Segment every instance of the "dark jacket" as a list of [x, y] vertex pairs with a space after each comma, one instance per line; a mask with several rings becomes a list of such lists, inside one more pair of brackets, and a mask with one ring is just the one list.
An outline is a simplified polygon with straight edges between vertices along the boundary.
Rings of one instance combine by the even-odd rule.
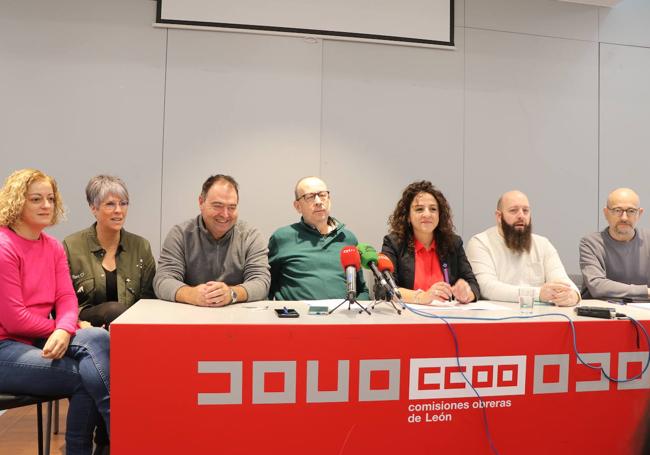
[[[393, 263], [395, 268], [393, 275], [398, 286], [409, 289], [413, 289], [415, 272], [415, 255], [412, 247], [408, 247], [408, 241], [401, 245], [396, 236], [391, 234], [384, 237], [382, 248], [382, 252], [388, 256]], [[448, 267], [450, 284], [454, 285], [456, 281], [460, 278], [464, 279], [470, 286], [476, 298], [480, 299], [480, 289], [464, 250], [462, 240], [460, 236], [454, 235], [453, 248], [443, 257], [439, 256], [441, 265], [446, 262]]]
[[[88, 228], [68, 236], [64, 240], [63, 245], [67, 256], [74, 289], [77, 295], [80, 311], [86, 307], [97, 305], [106, 301], [106, 281], [102, 265], [103, 256], [106, 252], [99, 243], [96, 232], [96, 222]], [[152, 287], [152, 283], [155, 272], [155, 263], [148, 240], [122, 229], [118, 248], [116, 253], [118, 301], [128, 306], [143, 298], [155, 298]]]

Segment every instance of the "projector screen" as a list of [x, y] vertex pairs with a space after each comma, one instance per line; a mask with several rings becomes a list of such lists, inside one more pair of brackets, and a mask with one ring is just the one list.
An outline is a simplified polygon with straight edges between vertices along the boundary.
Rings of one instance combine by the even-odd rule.
[[437, 46], [453, 47], [453, 0], [248, 0], [158, 0], [157, 18], [156, 23], [162, 26], [210, 27], [232, 31], [308, 36], [336, 39], [366, 41], [418, 46]]

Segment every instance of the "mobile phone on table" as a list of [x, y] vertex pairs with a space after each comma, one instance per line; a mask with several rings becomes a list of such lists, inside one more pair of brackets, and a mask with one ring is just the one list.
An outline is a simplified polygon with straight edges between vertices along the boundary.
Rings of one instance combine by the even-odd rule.
[[299, 313], [294, 309], [284, 307], [286, 308], [280, 309], [275, 309], [276, 315], [280, 318], [295, 318], [299, 317]]
[[310, 305], [309, 307], [308, 314], [311, 315], [328, 315], [329, 313], [329, 308], [326, 306], [314, 306]]

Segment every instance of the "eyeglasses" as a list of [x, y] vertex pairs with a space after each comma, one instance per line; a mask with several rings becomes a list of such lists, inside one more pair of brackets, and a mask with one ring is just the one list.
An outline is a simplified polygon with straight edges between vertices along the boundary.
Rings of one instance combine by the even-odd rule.
[[328, 200], [330, 195], [330, 191], [322, 191], [318, 192], [306, 193], [296, 199], [297, 201], [301, 199], [303, 199], [307, 202], [312, 204], [315, 200], [316, 196], [318, 196], [320, 200], [320, 201], [324, 202]]
[[629, 208], [625, 209], [618, 207], [611, 208], [607, 207], [610, 212], [614, 214], [618, 217], [622, 217], [623, 213], [624, 213], [629, 217], [633, 217], [637, 215], [639, 211], [639, 209], [635, 208]]
[[129, 206], [129, 201], [128, 201], [123, 200], [118, 202], [114, 201], [107, 202], [102, 204], [105, 209], [109, 211], [115, 211], [117, 208], [118, 204], [121, 209], [125, 209]]

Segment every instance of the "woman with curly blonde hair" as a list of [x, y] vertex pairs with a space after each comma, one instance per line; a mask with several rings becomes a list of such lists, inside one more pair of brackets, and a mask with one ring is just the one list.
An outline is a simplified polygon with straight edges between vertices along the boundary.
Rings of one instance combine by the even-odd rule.
[[0, 390], [7, 393], [47, 396], [70, 395], [66, 437], [66, 454], [90, 454], [92, 450], [92, 432], [101, 417], [109, 427], [109, 337], [105, 330], [90, 327], [81, 329], [78, 325], [78, 305], [70, 278], [66, 256], [61, 244], [42, 230], [56, 223], [63, 216], [63, 205], [55, 179], [35, 169], [23, 169], [10, 174], [0, 192], [0, 319]]
[[428, 181], [416, 181], [406, 187], [389, 220], [390, 234], [384, 237], [382, 252], [386, 254], [394, 264], [395, 283], [400, 287], [404, 301], [411, 303], [429, 304], [454, 299], [460, 303], [468, 303], [479, 298], [479, 286], [466, 257], [461, 238], [455, 234], [451, 209], [444, 195]]
[[38, 170], [32, 169], [25, 169], [14, 172], [7, 180], [4, 187], [0, 191], [0, 226], [10, 226], [19, 220], [26, 198], [28, 187], [36, 181], [47, 181], [52, 187], [54, 199], [52, 202], [53, 206], [52, 211], [51, 224], [53, 225], [63, 218], [64, 214], [63, 202], [58, 191], [57, 185], [54, 179]]

